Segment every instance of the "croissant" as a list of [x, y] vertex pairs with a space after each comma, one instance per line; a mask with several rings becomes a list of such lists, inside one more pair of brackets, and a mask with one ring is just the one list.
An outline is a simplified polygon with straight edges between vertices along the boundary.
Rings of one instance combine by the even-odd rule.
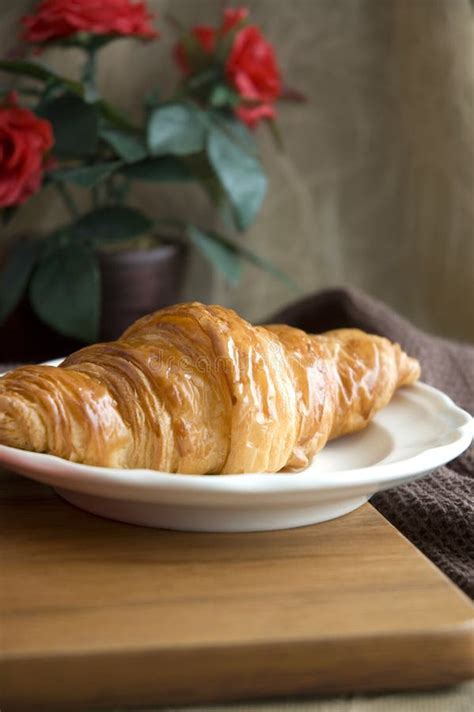
[[267, 472], [304, 469], [329, 440], [364, 428], [375, 413], [389, 402], [397, 388], [415, 382], [420, 374], [419, 363], [385, 338], [353, 329], [342, 329], [315, 336], [285, 325], [253, 326], [229, 309], [194, 302], [165, 308], [134, 323], [118, 341], [88, 346], [68, 357], [59, 368], [44, 365], [21, 367], [0, 379], [0, 443], [92, 465], [125, 468], [148, 468], [173, 473], [213, 474]]

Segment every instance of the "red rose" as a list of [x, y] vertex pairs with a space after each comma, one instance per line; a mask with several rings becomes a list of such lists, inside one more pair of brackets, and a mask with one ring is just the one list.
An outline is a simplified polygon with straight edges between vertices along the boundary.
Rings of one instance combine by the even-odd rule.
[[248, 106], [242, 105], [236, 108], [235, 111], [236, 116], [250, 128], [255, 128], [262, 119], [276, 119], [276, 111], [273, 104], [261, 104], [254, 106]]
[[29, 110], [18, 106], [15, 95], [10, 94], [0, 108], [0, 207], [20, 204], [40, 188], [44, 170], [45, 154], [50, 150], [53, 144], [53, 135], [50, 123], [37, 117]]
[[224, 34], [235, 27], [239, 23], [247, 19], [249, 12], [247, 8], [239, 7], [241, 8], [229, 8], [224, 11], [224, 17], [222, 25], [221, 30]]
[[79, 32], [83, 32], [101, 35], [112, 35], [135, 36], [150, 40], [158, 35], [151, 25], [152, 15], [143, 1], [135, 3], [130, 0], [42, 0], [39, 4], [35, 13], [22, 18], [24, 29], [23, 37], [26, 41], [37, 44], [67, 38]]
[[[225, 66], [227, 81], [244, 101], [235, 110], [236, 116], [250, 127], [255, 127], [262, 118], [275, 119], [276, 113], [273, 103], [281, 95], [281, 79], [273, 47], [264, 37], [257, 26], [245, 26], [239, 29], [238, 25], [246, 20], [249, 13], [247, 9], [242, 7], [226, 9], [219, 30], [207, 25], [201, 25], [194, 27], [190, 34], [204, 54], [212, 55], [216, 49], [218, 39], [234, 30], [236, 35], [232, 39], [232, 45]], [[175, 46], [174, 56], [183, 74], [188, 75], [193, 72], [192, 53], [187, 47], [185, 42], [182, 41]], [[244, 100], [250, 100], [253, 104], [247, 105]]]
[[[190, 35], [198, 44], [202, 51], [206, 54], [212, 54], [215, 48], [216, 44], [217, 31], [212, 27], [207, 25], [198, 25], [191, 30]], [[224, 12], [220, 33], [224, 35], [234, 28], [237, 24], [246, 19], [249, 13], [248, 9], [244, 8], [228, 8]], [[190, 74], [192, 70], [188, 57], [188, 53], [185, 45], [182, 41], [177, 43], [174, 49], [174, 57], [183, 74]]]
[[243, 98], [264, 102], [271, 102], [277, 99], [281, 92], [281, 80], [274, 50], [271, 44], [265, 40], [260, 30], [254, 26], [248, 26], [237, 32], [226, 66], [226, 73], [230, 82]]
[[[214, 50], [215, 46], [216, 33], [213, 27], [204, 25], [200, 25], [193, 28], [190, 35], [197, 43], [203, 52], [210, 55]], [[174, 48], [174, 57], [183, 74], [187, 75], [191, 73], [192, 69], [188, 57], [188, 52], [184, 43], [179, 41]]]

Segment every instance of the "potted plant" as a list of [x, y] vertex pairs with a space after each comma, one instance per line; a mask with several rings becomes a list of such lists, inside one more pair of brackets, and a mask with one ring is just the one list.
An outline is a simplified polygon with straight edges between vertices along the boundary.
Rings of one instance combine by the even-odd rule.
[[[135, 317], [178, 300], [186, 245], [201, 251], [232, 285], [238, 283], [243, 258], [285, 280], [285, 276], [241, 242], [219, 230], [193, 224], [173, 215], [159, 221], [130, 204], [130, 188], [134, 182], [198, 182], [233, 235], [244, 232], [254, 221], [265, 197], [267, 182], [252, 129], [263, 121], [270, 126], [277, 141], [275, 102], [281, 98], [300, 98], [296, 93], [283, 90], [274, 50], [244, 8], [226, 9], [218, 27], [200, 25], [187, 32], [173, 19], [169, 20], [178, 36], [173, 55], [183, 77], [170, 97], [158, 98], [156, 92], [144, 100], [143, 121], [138, 125], [100, 95], [96, 82], [97, 65], [102, 48], [124, 36], [152, 42], [159, 37], [145, 3], [131, 0], [41, 0], [33, 14], [22, 18], [23, 42], [37, 54], [50, 46], [80, 48], [84, 60], [79, 82], [57, 72], [35, 57], [0, 60], [0, 70], [17, 77], [15, 92], [4, 92], [0, 110], [0, 205], [5, 223], [13, 219], [23, 203], [38, 190], [57, 191], [68, 210], [68, 221], [37, 239], [17, 239], [10, 244], [0, 277], [0, 358], [47, 358], [80, 343], [115, 338]], [[22, 336], [21, 354], [8, 347], [15, 343], [13, 332]], [[70, 340], [61, 343], [53, 332]]]

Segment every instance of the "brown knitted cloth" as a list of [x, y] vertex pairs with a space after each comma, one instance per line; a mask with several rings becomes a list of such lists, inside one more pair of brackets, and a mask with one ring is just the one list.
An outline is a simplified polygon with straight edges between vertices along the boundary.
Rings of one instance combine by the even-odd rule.
[[[472, 445], [462, 456], [418, 481], [375, 495], [371, 501], [379, 511], [473, 599], [474, 592], [474, 448]], [[422, 367], [422, 380], [444, 391], [461, 407], [473, 414], [474, 410], [474, 346], [449, 341], [424, 333], [382, 303], [356, 290], [335, 289], [321, 292], [290, 305], [271, 317], [269, 321], [287, 323], [313, 333], [341, 327], [353, 327], [385, 336], [399, 343], [411, 355], [419, 359]]]

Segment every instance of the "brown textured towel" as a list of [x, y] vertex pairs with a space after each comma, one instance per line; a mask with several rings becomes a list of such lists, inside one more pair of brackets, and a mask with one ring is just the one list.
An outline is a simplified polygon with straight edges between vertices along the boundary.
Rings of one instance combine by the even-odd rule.
[[[462, 456], [419, 481], [378, 494], [372, 498], [372, 504], [395, 526], [472, 598], [474, 598], [474, 449], [472, 445]], [[473, 414], [474, 410], [474, 346], [453, 342], [422, 332], [382, 303], [356, 290], [335, 289], [321, 292], [290, 305], [271, 317], [270, 321], [287, 323], [310, 332], [318, 332], [341, 327], [354, 327], [382, 335], [400, 343], [407, 352], [420, 360], [422, 368], [422, 380], [444, 391], [461, 407]]]

